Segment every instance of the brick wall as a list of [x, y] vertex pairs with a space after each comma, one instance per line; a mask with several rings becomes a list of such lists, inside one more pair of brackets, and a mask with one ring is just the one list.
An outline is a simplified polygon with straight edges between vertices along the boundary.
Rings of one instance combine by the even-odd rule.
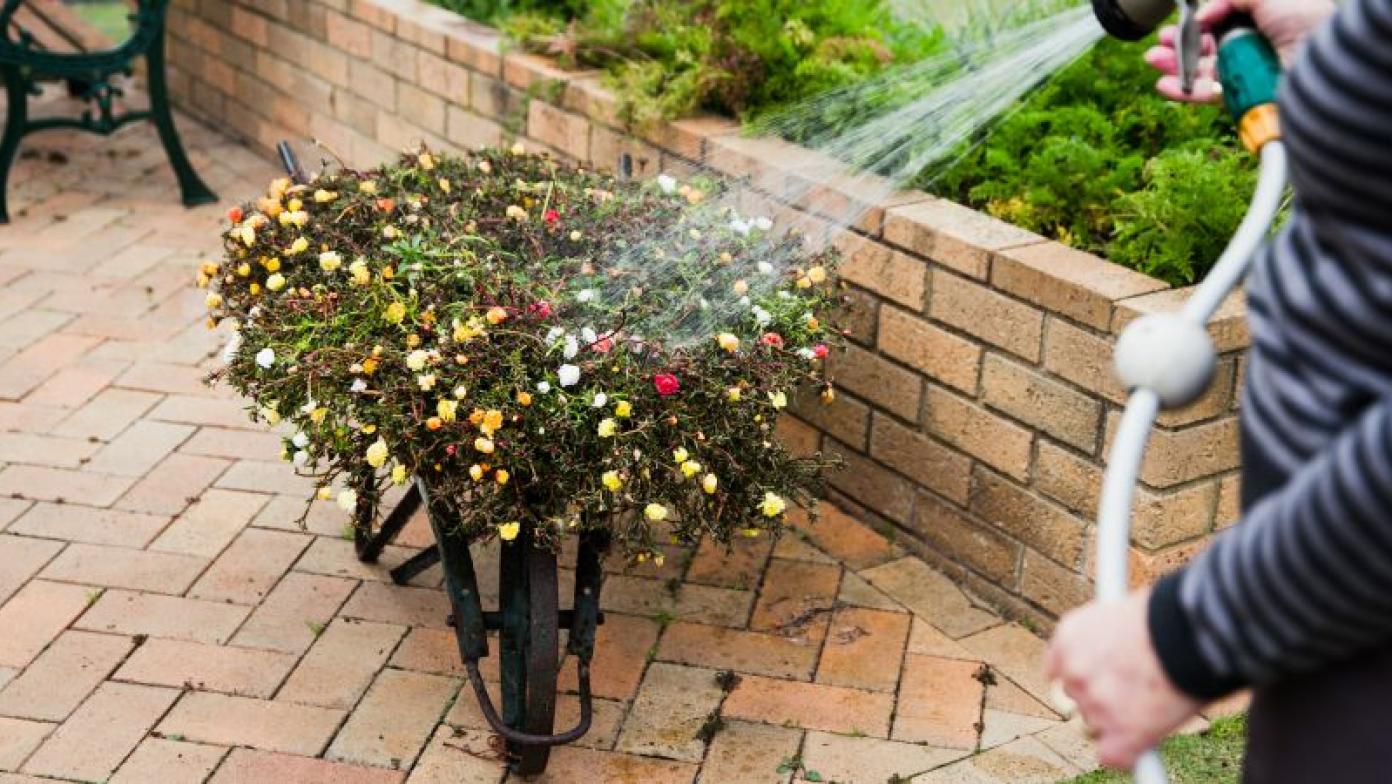
[[[876, 204], [862, 204], [866, 189], [804, 181], [812, 152], [780, 141], [740, 137], [736, 124], [720, 118], [685, 119], [638, 138], [622, 129], [598, 74], [563, 72], [541, 58], [507, 51], [493, 31], [416, 0], [175, 0], [171, 15], [172, 85], [183, 108], [267, 151], [279, 140], [314, 138], [355, 167], [376, 164], [421, 141], [445, 150], [520, 140], [563, 157], [607, 168], [628, 152], [638, 176], [710, 168], [746, 181], [742, 206], [808, 222], [859, 204], [861, 216], [849, 230], [821, 224], [847, 256], [843, 276], [852, 295], [854, 344], [834, 365], [841, 392], [833, 405], [800, 400], [782, 435], [796, 447], [840, 452], [849, 468], [832, 479], [835, 500], [864, 514], [998, 604], [1044, 621], [1089, 595], [1095, 512], [1105, 454], [1125, 396], [1109, 367], [1118, 330], [1139, 314], [1176, 308], [1187, 293], [927, 194], [900, 191]], [[1211, 532], [1236, 518], [1238, 456], [1235, 409], [1246, 337], [1243, 303], [1235, 297], [1211, 328], [1223, 355], [1216, 384], [1199, 403], [1161, 418], [1145, 466], [1132, 548], [1136, 579], [1149, 579], [1191, 556]]]

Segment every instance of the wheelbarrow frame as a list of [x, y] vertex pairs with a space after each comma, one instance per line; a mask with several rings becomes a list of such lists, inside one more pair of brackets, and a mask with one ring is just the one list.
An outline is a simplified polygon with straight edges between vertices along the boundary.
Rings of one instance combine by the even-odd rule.
[[[589, 670], [596, 643], [597, 627], [603, 623], [599, 600], [603, 579], [602, 561], [610, 541], [604, 531], [585, 530], [580, 534], [573, 605], [568, 611], [558, 608], [558, 569], [556, 553], [534, 543], [534, 523], [525, 520], [515, 541], [501, 543], [498, 612], [484, 612], [473, 559], [456, 510], [430, 494], [428, 483], [417, 477], [395, 508], [376, 526], [374, 519], [378, 499], [368, 494], [359, 501], [354, 520], [354, 545], [360, 561], [376, 563], [386, 546], [424, 505], [437, 542], [392, 570], [392, 581], [403, 585], [437, 562], [443, 565], [445, 587], [452, 610], [450, 620], [468, 677], [485, 720], [506, 742], [514, 771], [525, 776], [544, 771], [552, 747], [572, 742], [587, 734], [594, 714]], [[554, 733], [560, 629], [569, 630], [566, 652], [577, 657], [580, 721], [566, 732]], [[488, 631], [499, 631], [502, 715], [489, 697], [478, 661], [489, 655]]]

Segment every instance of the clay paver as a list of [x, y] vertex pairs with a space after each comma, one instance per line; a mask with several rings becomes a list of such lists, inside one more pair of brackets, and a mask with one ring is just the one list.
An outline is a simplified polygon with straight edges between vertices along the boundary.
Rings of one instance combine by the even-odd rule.
[[[202, 294], [189, 285], [201, 259], [218, 257], [228, 203], [189, 211], [178, 205], [158, 148], [133, 131], [104, 140], [57, 132], [35, 140], [36, 150], [60, 152], [70, 163], [21, 159], [11, 184], [13, 225], [0, 231], [0, 620], [0, 784], [58, 779], [221, 784], [498, 784], [510, 778], [463, 675], [438, 566], [402, 587], [391, 583], [388, 570], [432, 542], [429, 528], [418, 518], [374, 565], [361, 563], [343, 534], [346, 518], [333, 503], [304, 504], [314, 482], [294, 476], [280, 457], [282, 433], [254, 424], [229, 388], [202, 385], [227, 332], [204, 329]], [[791, 784], [816, 771], [824, 781], [875, 781], [921, 773], [914, 781], [992, 784], [1055, 780], [1097, 764], [1080, 726], [1053, 712], [1037, 665], [1042, 642], [1022, 626], [1009, 624], [954, 582], [849, 513], [830, 506], [816, 525], [794, 517], [795, 530], [777, 539], [739, 539], [731, 552], [705, 541], [697, 551], [668, 545], [663, 567], [609, 562], [593, 675], [594, 727], [580, 743], [554, 750], [549, 773], [532, 783], [603, 781], [660, 784]], [[180, 127], [202, 174], [226, 198], [254, 198], [279, 171], [272, 161], [184, 117]], [[578, 720], [576, 662], [567, 656], [559, 680], [557, 728]], [[485, 600], [496, 600], [497, 548], [479, 547], [475, 554]], [[497, 699], [497, 656], [482, 661], [482, 678]], [[335, 11], [333, 25], [366, 23]], [[989, 664], [995, 686], [976, 677]]]

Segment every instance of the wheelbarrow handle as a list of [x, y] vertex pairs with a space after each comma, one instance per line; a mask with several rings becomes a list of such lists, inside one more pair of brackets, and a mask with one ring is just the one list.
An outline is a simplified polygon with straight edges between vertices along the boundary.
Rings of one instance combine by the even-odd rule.
[[464, 663], [478, 703], [485, 719], [496, 733], [514, 744], [537, 746], [556, 746], [571, 743], [584, 736], [590, 729], [593, 713], [590, 680], [590, 663], [582, 659], [577, 660], [579, 685], [580, 719], [575, 727], [563, 733], [552, 735], [538, 735], [519, 731], [508, 726], [497, 713], [481, 676], [477, 659], [470, 659]]

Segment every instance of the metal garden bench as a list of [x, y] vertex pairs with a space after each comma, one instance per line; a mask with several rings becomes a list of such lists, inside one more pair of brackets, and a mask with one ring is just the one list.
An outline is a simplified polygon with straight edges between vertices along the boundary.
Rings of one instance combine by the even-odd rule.
[[[8, 223], [6, 192], [9, 173], [17, 155], [20, 141], [28, 134], [44, 130], [70, 128], [106, 136], [133, 122], [148, 120], [155, 125], [181, 189], [183, 204], [190, 206], [212, 203], [218, 199], [196, 174], [180, 141], [171, 111], [165, 68], [165, 32], [169, 0], [137, 0], [132, 15], [132, 35], [114, 47], [87, 50], [78, 38], [52, 26], [59, 40], [73, 45], [76, 51], [58, 51], [46, 45], [37, 33], [20, 25], [18, 15], [27, 0], [4, 0], [0, 12], [0, 75], [5, 83], [7, 110], [3, 135], [0, 139], [0, 223]], [[79, 118], [29, 118], [28, 98], [38, 92], [39, 81], [66, 81], [70, 93], [92, 105]], [[117, 112], [113, 101], [123, 93], [114, 78], [131, 75], [136, 60], [146, 58], [149, 110]], [[42, 22], [49, 20], [35, 7], [28, 15]]]

